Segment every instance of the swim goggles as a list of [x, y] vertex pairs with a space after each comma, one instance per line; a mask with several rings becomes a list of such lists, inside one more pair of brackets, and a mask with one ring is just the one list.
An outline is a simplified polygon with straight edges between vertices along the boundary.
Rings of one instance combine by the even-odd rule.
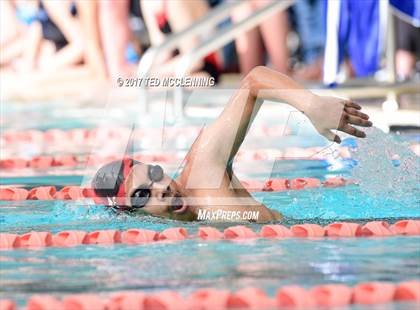
[[162, 181], [164, 174], [162, 167], [158, 165], [148, 165], [148, 175], [150, 182], [147, 186], [143, 185], [137, 188], [131, 195], [131, 207], [129, 207], [130, 210], [143, 208], [147, 203], [151, 196], [151, 190], [153, 183]]
[[112, 188], [111, 184], [115, 181], [116, 187], [113, 194], [103, 194], [94, 198], [95, 202], [102, 203], [104, 198], [107, 203], [105, 203], [117, 211], [127, 211], [131, 212], [144, 207], [150, 198], [151, 194], [151, 189], [154, 183], [163, 180], [164, 174], [162, 167], [158, 165], [149, 165], [147, 166], [150, 183], [146, 186], [143, 185], [136, 189], [131, 195], [131, 206], [126, 205], [126, 195], [124, 182], [133, 166], [139, 162], [125, 157], [121, 162], [116, 162], [110, 165], [109, 168], [98, 177], [102, 186], [107, 189]]

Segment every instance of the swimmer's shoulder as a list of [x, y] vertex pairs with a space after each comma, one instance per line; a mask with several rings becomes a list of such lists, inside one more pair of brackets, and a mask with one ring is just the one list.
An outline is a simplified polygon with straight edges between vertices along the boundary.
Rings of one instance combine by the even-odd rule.
[[273, 221], [282, 221], [284, 218], [284, 216], [279, 212], [275, 210], [271, 209], [269, 209], [272, 215], [273, 219]]

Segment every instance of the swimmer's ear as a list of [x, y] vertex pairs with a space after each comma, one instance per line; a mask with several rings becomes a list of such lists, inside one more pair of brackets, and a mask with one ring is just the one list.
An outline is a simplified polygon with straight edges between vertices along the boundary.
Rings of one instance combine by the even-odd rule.
[[341, 143], [341, 140], [339, 136], [335, 134], [330, 130], [326, 130], [328, 131], [323, 132], [323, 136], [329, 140], [335, 142], [339, 144]]

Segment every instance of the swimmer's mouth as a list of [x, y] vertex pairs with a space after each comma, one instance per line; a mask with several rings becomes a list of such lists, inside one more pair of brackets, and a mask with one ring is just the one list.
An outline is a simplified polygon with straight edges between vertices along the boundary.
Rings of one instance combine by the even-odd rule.
[[171, 202], [171, 206], [172, 212], [179, 214], [183, 214], [184, 213], [188, 210], [188, 206], [185, 202], [181, 195], [177, 194], [176, 194], [172, 200]]

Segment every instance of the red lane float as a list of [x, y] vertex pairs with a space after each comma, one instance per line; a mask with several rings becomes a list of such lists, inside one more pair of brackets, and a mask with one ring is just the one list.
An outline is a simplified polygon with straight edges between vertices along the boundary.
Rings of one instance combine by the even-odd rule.
[[54, 196], [56, 193], [56, 188], [53, 186], [40, 186], [42, 187], [38, 187], [31, 189], [30, 193], [29, 191], [28, 199], [33, 200], [54, 200]]
[[146, 296], [144, 303], [144, 310], [171, 309], [175, 310], [176, 309], [186, 309], [188, 305], [185, 299], [180, 296], [177, 292], [169, 291], [164, 291], [162, 292]]
[[0, 310], [14, 310], [16, 309], [16, 305], [12, 300], [6, 299], [2, 299], [4, 300], [0, 300]]
[[199, 310], [222, 310], [226, 309], [226, 306], [231, 295], [230, 291], [209, 288], [207, 289], [201, 289], [194, 292], [187, 298], [187, 303], [190, 309]]
[[393, 233], [401, 235], [419, 235], [420, 233], [420, 221], [410, 220], [402, 220], [390, 226], [390, 228]]
[[17, 200], [25, 200], [28, 198], [29, 194], [29, 193], [26, 189], [18, 188], [7, 187], [5, 188], [0, 188], [0, 200], [8, 200], [12, 201]]
[[52, 242], [54, 246], [63, 247], [68, 247], [75, 246], [88, 243], [88, 233], [84, 231], [62, 231], [53, 236]]
[[54, 198], [54, 199], [59, 200], [78, 200], [83, 199], [87, 197], [87, 194], [86, 189], [82, 188], [78, 186], [66, 186], [59, 191], [55, 193]]
[[78, 295], [75, 295], [64, 298], [63, 303], [62, 301], [63, 310], [106, 310], [106, 302], [97, 295], [89, 294], [82, 294]]
[[198, 235], [201, 239], [210, 240], [215, 240], [222, 239], [224, 235], [218, 230], [212, 227], [199, 227], [198, 234]]
[[293, 234], [293, 236], [298, 237], [321, 237], [325, 236], [325, 230], [322, 226], [315, 224], [303, 224], [299, 225], [295, 225], [291, 227], [291, 230]]
[[263, 191], [285, 191], [291, 188], [290, 186], [290, 182], [288, 179], [276, 178], [277, 179], [272, 179], [265, 182], [263, 189]]
[[347, 305], [351, 303], [352, 293], [352, 289], [346, 285], [336, 284], [328, 284], [326, 285], [322, 285], [312, 288], [309, 293], [317, 306], [322, 307], [341, 307]]
[[145, 293], [139, 292], [123, 292], [121, 293], [114, 294], [108, 302], [106, 306], [106, 310], [132, 310], [143, 309], [144, 301], [146, 297]]
[[334, 187], [339, 187], [343, 186], [347, 184], [347, 181], [342, 177], [330, 177], [332, 178], [327, 178], [323, 183], [324, 186], [327, 187], [336, 188]]
[[297, 178], [290, 181], [290, 188], [292, 189], [299, 190], [309, 188], [317, 188], [321, 186], [321, 182], [319, 179], [313, 178]]
[[73, 167], [79, 165], [79, 162], [76, 156], [70, 155], [60, 155], [62, 156], [58, 156], [54, 157], [54, 160], [52, 164], [54, 166], [60, 166]]
[[[199, 238], [205, 240], [223, 240], [258, 238], [278, 239], [289, 238], [313, 238], [330, 237], [334, 238], [341, 237], [381, 237], [398, 235], [400, 233], [387, 230], [385, 234], [382, 227], [389, 227], [389, 223], [373, 221], [366, 224], [362, 227], [370, 227], [367, 233], [363, 233], [360, 225], [356, 223], [339, 222], [330, 224], [325, 227], [315, 224], [306, 224], [294, 225], [290, 229], [282, 225], [266, 225], [262, 226], [261, 230], [258, 234], [248, 227], [239, 225], [226, 228], [223, 233], [213, 227], [204, 226], [198, 228], [198, 232], [194, 235], [190, 235], [186, 229], [181, 227], [168, 228], [160, 232], [142, 229], [129, 229], [125, 231], [111, 230], [100, 230], [92, 232], [78, 231], [63, 231], [53, 235], [49, 232], [31, 232], [21, 235], [6, 233], [0, 233], [0, 250], [5, 250], [18, 248], [35, 247], [39, 248], [52, 246], [63, 247], [75, 246], [85, 244], [101, 244], [105, 245], [117, 243], [136, 244], [156, 242], [166, 240], [182, 240], [192, 238]], [[396, 225], [401, 222], [407, 222], [416, 227], [420, 224], [420, 220], [403, 220], [393, 224]], [[420, 235], [420, 231], [410, 231], [410, 235]], [[377, 229], [378, 224], [381, 228]]]
[[393, 233], [390, 229], [388, 223], [384, 221], [371, 221], [373, 222], [369, 222], [362, 227], [362, 231], [361, 232], [363, 236], [388, 236], [393, 235]]
[[25, 248], [41, 248], [48, 247], [53, 245], [52, 236], [53, 235], [49, 232], [39, 232], [33, 231], [19, 236], [19, 241], [20, 247]]
[[264, 225], [261, 230], [260, 235], [265, 238], [283, 238], [292, 237], [293, 235], [292, 231], [286, 227], [282, 225]]
[[[23, 200], [76, 200], [95, 197], [93, 189], [89, 188], [83, 188], [79, 186], [67, 186], [58, 191], [54, 186], [44, 186], [32, 188], [29, 192], [25, 189], [7, 186], [7, 187], [0, 187], [0, 200], [8, 200], [12, 201]], [[277, 192], [289, 190], [297, 190], [315, 188], [322, 186], [327, 186], [328, 180], [323, 183], [320, 180], [311, 178], [301, 178], [290, 180], [278, 178], [268, 180], [264, 183], [254, 180], [243, 180], [241, 182], [246, 189], [250, 191], [256, 191]], [[336, 186], [339, 186], [349, 184], [348, 180], [346, 182]]]
[[227, 308], [252, 309], [271, 309], [275, 308], [276, 304], [276, 300], [274, 298], [270, 298], [265, 292], [256, 288], [251, 287], [242, 289], [231, 295], [227, 302]]
[[139, 229], [129, 229], [129, 230], [122, 232], [122, 236], [121, 240], [123, 243], [132, 244], [136, 244], [147, 243], [157, 241], [159, 240], [159, 234], [156, 232], [151, 230]]
[[3, 169], [17, 169], [26, 168], [28, 165], [28, 161], [24, 159], [18, 158], [14, 158], [16, 159], [1, 159], [0, 162], [0, 168]]
[[223, 234], [225, 239], [242, 239], [257, 238], [258, 236], [256, 233], [249, 228], [248, 227], [239, 225], [240, 226], [236, 226], [230, 227], [225, 229]]
[[20, 236], [16, 234], [2, 233], [0, 233], [0, 249], [11, 249], [20, 247]]
[[87, 234], [87, 243], [90, 244], [96, 244], [107, 245], [121, 242], [121, 232], [117, 230], [99, 230]]
[[408, 281], [404, 282], [401, 282], [397, 287], [395, 294], [395, 298], [396, 300], [407, 301], [420, 301], [420, 282], [418, 281]]
[[396, 288], [394, 284], [389, 283], [385, 282], [372, 282], [368, 283], [363, 283], [356, 285], [353, 289], [353, 299], [354, 303], [361, 304], [369, 304], [384, 303], [388, 303], [392, 301], [395, 295]]
[[354, 223], [340, 222], [336, 222], [338, 223], [333, 223], [328, 225], [325, 229], [326, 233], [327, 236], [332, 237], [358, 237], [362, 235], [362, 227], [358, 224]]
[[306, 289], [302, 287], [298, 286], [286, 286], [279, 289], [276, 294], [276, 298], [277, 304], [279, 308], [284, 308], [288, 309], [293, 308], [300, 308], [309, 309], [315, 307], [315, 301]]
[[170, 228], [166, 229], [160, 233], [159, 232], [158, 239], [161, 240], [182, 240], [188, 238], [188, 233], [186, 229], [184, 228], [177, 227], [175, 228]]
[[30, 168], [41, 169], [46, 169], [50, 167], [54, 166], [54, 157], [50, 156], [35, 156], [37, 157], [33, 157], [29, 162], [29, 166]]
[[26, 310], [60, 310], [64, 309], [63, 306], [62, 302], [56, 298], [48, 295], [33, 295], [28, 301]]
[[[351, 305], [376, 305], [390, 303], [396, 301], [402, 302], [420, 303], [419, 289], [420, 281], [414, 280], [395, 284], [386, 282], [368, 282], [360, 283], [353, 287], [341, 284], [323, 284], [307, 289], [297, 285], [285, 286], [278, 289], [274, 297], [270, 297], [263, 291], [254, 287], [247, 287], [234, 292], [211, 288], [199, 289], [184, 297], [174, 291], [165, 291], [149, 294], [139, 291], [113, 293], [109, 298], [102, 295], [84, 294], [70, 295], [61, 300], [49, 295], [34, 295], [30, 297], [24, 310], [141, 310], [174, 309], [209, 310], [242, 309], [286, 309], [298, 308], [303, 309], [344, 307]], [[17, 308], [13, 300], [0, 300], [0, 310], [13, 310]]]

